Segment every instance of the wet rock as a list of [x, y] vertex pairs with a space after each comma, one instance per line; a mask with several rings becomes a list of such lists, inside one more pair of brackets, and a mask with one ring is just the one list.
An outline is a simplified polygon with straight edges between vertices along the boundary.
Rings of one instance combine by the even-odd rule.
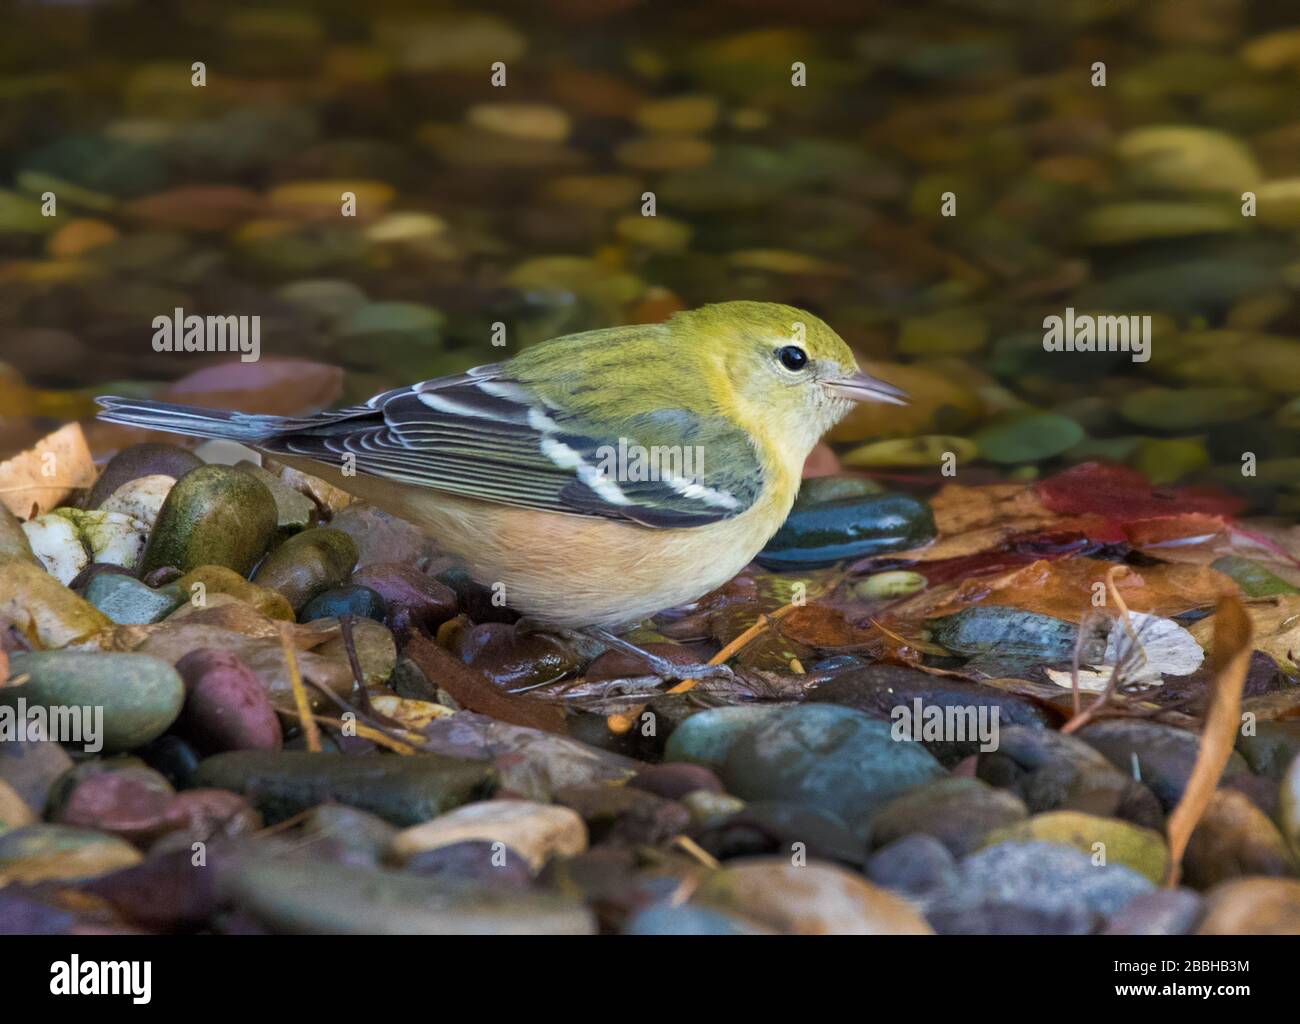
[[995, 789], [975, 778], [942, 778], [897, 797], [880, 809], [871, 821], [871, 845], [877, 849], [911, 835], [922, 834], [938, 839], [954, 856], [960, 857], [981, 847], [990, 834], [1017, 825], [1027, 818], [1028, 812], [1023, 802], [1011, 792]]
[[[1157, 723], [1131, 720], [1096, 722], [1078, 731], [1078, 737], [1099, 751], [1114, 765], [1122, 771], [1131, 772], [1155, 793], [1167, 811], [1172, 809], [1181, 797], [1199, 750], [1199, 736], [1188, 731]], [[1221, 779], [1249, 771], [1246, 761], [1234, 751], [1230, 757]]]
[[1285, 777], [1287, 769], [1300, 753], [1300, 722], [1283, 719], [1272, 721], [1260, 721], [1255, 724], [1253, 735], [1238, 735], [1236, 750], [1241, 754], [1254, 774], [1276, 779]]
[[[383, 624], [370, 619], [356, 619], [351, 624], [353, 646], [365, 685], [376, 686], [386, 683], [391, 675], [397, 661], [397, 648], [391, 631]], [[321, 657], [350, 667], [345, 640], [341, 634], [316, 648], [315, 653]]]
[[288, 536], [307, 529], [317, 514], [317, 506], [308, 496], [285, 483], [280, 477], [247, 460], [236, 462], [235, 468], [256, 478], [265, 485], [273, 497], [277, 512], [277, 533], [281, 536]]
[[857, 835], [864, 836], [874, 813], [894, 796], [944, 774], [941, 765], [919, 746], [894, 742], [889, 726], [853, 709], [828, 704], [799, 706], [780, 711], [743, 733], [731, 748], [719, 773], [728, 791], [747, 800], [768, 799], [799, 801], [839, 816]]
[[318, 594], [346, 582], [357, 557], [356, 547], [349, 536], [341, 531], [326, 527], [317, 527], [292, 536], [269, 554], [259, 567], [252, 579], [253, 584], [280, 592], [297, 611]]
[[184, 599], [173, 590], [153, 589], [132, 577], [118, 573], [102, 572], [95, 575], [85, 587], [83, 597], [117, 624], [145, 624], [160, 621], [173, 611]]
[[882, 847], [868, 858], [864, 871], [868, 879], [877, 885], [896, 890], [909, 897], [918, 897], [954, 884], [956, 877], [956, 862], [946, 846], [932, 836], [917, 831], [893, 841]]
[[999, 750], [980, 753], [976, 768], [977, 776], [995, 786], [1010, 788], [1022, 797], [1032, 814], [1055, 810], [1074, 810], [1106, 818], [1114, 817], [1157, 830], [1163, 829], [1164, 816], [1160, 803], [1151, 790], [1111, 764], [1096, 750], [1076, 737], [1045, 729], [1031, 729], [1014, 726], [1001, 731]]
[[698, 802], [691, 805], [691, 814], [698, 824], [693, 836], [700, 846], [719, 859], [772, 854], [776, 856], [814, 858], [860, 867], [865, 857], [865, 845], [838, 817], [827, 812], [793, 803], [777, 801], [756, 801], [736, 807], [719, 806], [708, 818], [700, 819]]
[[55, 783], [72, 768], [73, 762], [60, 744], [51, 740], [36, 739], [29, 733], [27, 737], [15, 736], [0, 742], [0, 781], [5, 783], [36, 817], [43, 817]]
[[505, 689], [513, 689], [556, 680], [577, 671], [580, 661], [567, 646], [542, 634], [522, 634], [513, 627], [502, 623], [485, 623], [469, 629], [460, 637], [457, 652], [465, 663], [480, 670], [495, 684]]
[[1296, 874], [1296, 860], [1285, 839], [1272, 820], [1245, 795], [1232, 789], [1223, 788], [1213, 794], [1187, 845], [1182, 864], [1182, 882], [1194, 888], [1204, 890], [1229, 879], [1246, 876], [1285, 876]]
[[[628, 652], [608, 648], [590, 662], [583, 674], [585, 679], [589, 681], [629, 678], [649, 673], [650, 669], [644, 660]], [[697, 664], [702, 658], [687, 648], [674, 643], [654, 641], [639, 645], [643, 650], [680, 665]]]
[[276, 528], [278, 515], [272, 495], [262, 483], [246, 473], [222, 465], [204, 465], [183, 475], [167, 496], [144, 554], [142, 571], [146, 573], [165, 566], [172, 566], [185, 573], [201, 566], [220, 565], [245, 576], [264, 552]]
[[286, 859], [248, 859], [225, 877], [222, 894], [274, 931], [305, 934], [410, 935], [590, 934], [596, 929], [590, 912], [580, 901], [548, 893], [464, 886], [402, 872], [380, 871], [317, 862]]
[[789, 705], [739, 705], [705, 710], [692, 715], [672, 732], [667, 741], [664, 754], [665, 762], [684, 761], [701, 765], [718, 772], [726, 760], [732, 747], [740, 736]]
[[150, 475], [129, 480], [103, 500], [99, 507], [100, 511], [122, 514], [142, 523], [152, 530], [167, 496], [175, 482], [174, 478], [164, 475]]
[[1004, 657], [1034, 658], [1041, 662], [1069, 661], [1073, 656], [1078, 630], [1076, 625], [1044, 615], [1013, 608], [994, 605], [975, 605], [950, 616], [928, 620], [932, 640], [955, 654], [974, 656], [995, 653]]
[[685, 805], [648, 792], [626, 786], [585, 785], [565, 787], [555, 792], [555, 802], [578, 813], [582, 818], [593, 843], [662, 845], [685, 831], [689, 825], [690, 817]]
[[112, 627], [112, 622], [97, 609], [39, 567], [25, 560], [0, 558], [0, 617], [44, 648], [61, 648], [77, 642], [83, 642]]
[[453, 885], [480, 885], [505, 889], [527, 889], [533, 885], [533, 871], [528, 861], [522, 854], [498, 841], [480, 840], [465, 840], [416, 852], [404, 862], [403, 868], [406, 872], [430, 878]]
[[160, 475], [175, 480], [203, 464], [192, 452], [174, 445], [146, 443], [134, 445], [123, 449], [108, 462], [87, 497], [85, 508], [98, 509], [121, 488], [138, 479]]
[[1006, 841], [971, 854], [958, 863], [957, 878], [951, 885], [930, 895], [924, 902], [925, 915], [938, 933], [949, 934], [956, 932], [986, 934], [1029, 929], [1026, 914], [1037, 915], [1043, 931], [1088, 932], [1125, 906], [1131, 899], [1154, 888], [1151, 881], [1128, 867], [1114, 864], [1098, 867], [1088, 854], [1055, 843]]
[[934, 522], [928, 506], [918, 499], [902, 494], [840, 498], [794, 510], [757, 558], [760, 563], [772, 569], [808, 568], [916, 547], [935, 536]]
[[693, 895], [690, 903], [741, 916], [785, 934], [929, 935], [931, 929], [907, 901], [865, 881], [842, 868], [813, 862], [796, 868], [787, 858], [774, 857], [735, 861], [706, 878]]
[[192, 651], [175, 664], [176, 670], [184, 681], [186, 693], [184, 707], [177, 723], [177, 730], [190, 740], [201, 754], [208, 755], [234, 750], [280, 750], [283, 739], [280, 723], [263, 684], [233, 652], [207, 649]]
[[722, 784], [715, 773], [703, 766], [683, 763], [651, 765], [642, 770], [627, 783], [628, 787], [646, 791], [671, 800], [679, 799], [693, 792], [702, 791], [718, 793], [723, 791]]
[[253, 584], [231, 569], [218, 565], [204, 565], [192, 570], [169, 584], [168, 589], [182, 596], [194, 608], [201, 609], [207, 606], [210, 595], [222, 594], [227, 595], [247, 605], [271, 619], [293, 621], [294, 613], [286, 598], [276, 591]]
[[1101, 934], [1108, 935], [1159, 936], [1166, 935], [1183, 935], [1192, 933], [1202, 912], [1202, 899], [1188, 888], [1154, 890], [1135, 897], [1109, 919]]
[[1163, 884], [1169, 867], [1169, 854], [1162, 834], [1118, 819], [1104, 818], [1075, 811], [1055, 811], [1039, 814], [1026, 820], [997, 829], [986, 835], [984, 845], [993, 845], [1007, 841], [1041, 841], [1071, 846], [1089, 855], [1098, 864], [1121, 864], [1133, 869], [1158, 885]]
[[482, 840], [503, 845], [521, 854], [536, 872], [553, 856], [573, 856], [587, 849], [588, 835], [582, 817], [572, 809], [527, 801], [498, 799], [469, 804], [401, 832], [394, 839], [391, 850], [395, 857], [403, 861], [421, 852], [469, 840]]
[[1266, 878], [1243, 878], [1223, 882], [1206, 894], [1203, 917], [1195, 933], [1201, 935], [1300, 935], [1300, 881], [1292, 879]]
[[892, 600], [919, 592], [927, 586], [926, 578], [919, 573], [902, 570], [897, 570], [872, 574], [854, 585], [854, 594], [867, 602]]
[[64, 797], [55, 820], [63, 824], [90, 829], [118, 836], [138, 846], [144, 846], [167, 830], [167, 813], [174, 794], [172, 788], [160, 774], [142, 766], [126, 765], [110, 769], [91, 766], [94, 770], [81, 772]]
[[351, 585], [368, 588], [380, 596], [388, 611], [388, 619], [392, 627], [399, 630], [414, 627], [433, 634], [442, 623], [454, 617], [458, 610], [458, 601], [455, 593], [440, 581], [409, 566], [391, 562], [372, 563], [356, 570], [351, 577]]
[[199, 785], [232, 790], [246, 795], [272, 824], [323, 802], [331, 800], [365, 810], [399, 826], [417, 825], [484, 794], [492, 779], [491, 769], [486, 763], [433, 755], [398, 757], [297, 752], [237, 751], [216, 755], [202, 762], [194, 780]]
[[382, 597], [369, 587], [350, 585], [323, 591], [304, 605], [299, 614], [299, 621], [306, 622], [324, 618], [338, 618], [344, 615], [373, 619], [382, 623], [387, 616], [387, 607]]
[[[28, 682], [0, 690], [0, 699], [7, 703], [23, 697], [29, 706], [52, 708], [68, 706], [102, 708], [102, 736], [97, 737], [106, 752], [129, 750], [155, 739], [173, 723], [180, 711], [184, 692], [180, 677], [170, 665], [158, 659], [139, 654], [66, 651], [41, 651], [14, 655], [11, 659], [11, 670], [15, 675], [28, 674]], [[81, 728], [97, 728], [97, 724], [86, 723]], [[76, 742], [90, 742], [85, 735]]]
[[147, 765], [164, 776], [174, 788], [183, 788], [191, 785], [200, 760], [199, 755], [190, 744], [178, 736], [168, 733], [140, 749], [137, 754]]
[[343, 804], [323, 803], [308, 811], [301, 827], [303, 846], [311, 851], [312, 856], [342, 864], [377, 867], [385, 860], [393, 839], [400, 832], [397, 828], [377, 816]]

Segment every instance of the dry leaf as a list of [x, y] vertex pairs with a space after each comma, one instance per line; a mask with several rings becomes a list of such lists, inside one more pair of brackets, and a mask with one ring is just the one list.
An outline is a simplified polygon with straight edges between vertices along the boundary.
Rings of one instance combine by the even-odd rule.
[[[1252, 623], [1255, 637], [1255, 648], [1269, 655], [1288, 673], [1300, 672], [1300, 595], [1287, 594], [1250, 602], [1245, 608]], [[1190, 631], [1202, 647], [1207, 647], [1216, 628], [1217, 614], [1195, 624]]]
[[75, 490], [92, 486], [97, 476], [97, 471], [79, 424], [71, 423], [41, 439], [30, 449], [0, 464], [0, 500], [19, 518], [28, 519], [54, 508]]
[[1240, 720], [1241, 696], [1251, 658], [1253, 633], [1251, 620], [1242, 603], [1235, 598], [1224, 598], [1216, 608], [1211, 658], [1214, 671], [1210, 705], [1202, 733], [1198, 755], [1183, 795], [1166, 822], [1171, 857], [1167, 886], [1177, 887], [1181, 870], [1181, 861], [1191, 836], [1210, 801], [1234, 747]]

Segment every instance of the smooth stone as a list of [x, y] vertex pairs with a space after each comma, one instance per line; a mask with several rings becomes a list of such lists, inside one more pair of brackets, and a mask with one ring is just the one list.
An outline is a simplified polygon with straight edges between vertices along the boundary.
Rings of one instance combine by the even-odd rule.
[[937, 932], [974, 931], [987, 934], [995, 930], [986, 926], [1006, 923], [1005, 910], [1037, 913], [1065, 925], [1069, 931], [1090, 931], [1104, 919], [1118, 912], [1133, 898], [1156, 888], [1148, 878], [1122, 864], [1096, 865], [1090, 856], [1068, 846], [1036, 841], [1007, 841], [985, 848], [960, 860], [955, 879], [949, 886], [928, 895], [923, 903], [926, 916]]
[[893, 797], [943, 774], [942, 766], [919, 745], [898, 743], [892, 738], [890, 726], [854, 709], [828, 704], [795, 706], [775, 713], [744, 733], [733, 744], [719, 773], [729, 792], [747, 800], [772, 799], [802, 802], [838, 816], [858, 835], [865, 837], [872, 815]]
[[768, 930], [726, 914], [706, 908], [687, 905], [658, 905], [645, 908], [635, 913], [624, 923], [621, 934], [626, 935], [653, 936], [677, 935], [706, 936], [771, 934]]
[[185, 702], [175, 728], [188, 739], [201, 754], [208, 755], [233, 750], [280, 750], [283, 743], [281, 724], [263, 684], [232, 651], [201, 649], [190, 652], [174, 666], [184, 682], [186, 693]]
[[29, 885], [47, 881], [69, 882], [99, 877], [138, 864], [143, 857], [136, 848], [123, 839], [90, 829], [58, 824], [34, 824], [0, 833], [0, 887], [13, 883]]
[[814, 862], [794, 867], [786, 857], [739, 859], [705, 877], [690, 899], [692, 904], [736, 914], [784, 934], [809, 935], [931, 935], [931, 928], [909, 902], [870, 883], [840, 867]]
[[142, 847], [168, 830], [167, 814], [175, 792], [161, 774], [139, 765], [127, 765], [111, 769], [92, 764], [90, 769], [73, 781], [54, 817], [59, 823], [91, 829], [121, 837]]
[[58, 742], [33, 739], [30, 735], [26, 738], [15, 737], [0, 743], [0, 782], [4, 782], [36, 817], [43, 816], [55, 786], [61, 777], [73, 767], [73, 761]]
[[729, 818], [744, 808], [744, 801], [724, 793], [716, 793], [700, 790], [685, 795], [681, 800], [691, 817], [692, 825], [698, 829], [703, 829], [722, 824]]
[[1247, 876], [1288, 876], [1297, 873], [1297, 861], [1282, 834], [1269, 816], [1257, 807], [1248, 796], [1236, 790], [1224, 788], [1215, 791], [1191, 836], [1183, 858], [1181, 879], [1185, 885], [1204, 890], [1232, 878]]
[[432, 633], [443, 623], [455, 617], [460, 607], [456, 593], [442, 582], [410, 566], [397, 563], [382, 562], [368, 564], [354, 571], [350, 580], [351, 586], [367, 588], [380, 596], [387, 610], [387, 619], [394, 629], [404, 629], [414, 626]]
[[[397, 663], [397, 646], [392, 632], [384, 625], [371, 619], [355, 619], [351, 625], [353, 644], [365, 686], [378, 686], [387, 683]], [[350, 666], [346, 644], [341, 634], [332, 638], [314, 650], [319, 656]]]
[[570, 857], [585, 851], [588, 844], [587, 828], [581, 816], [570, 808], [526, 801], [497, 799], [468, 804], [443, 814], [433, 820], [406, 829], [395, 837], [390, 851], [402, 862], [420, 852], [468, 840], [482, 840], [499, 843], [520, 853], [536, 872], [553, 856]]
[[1300, 935], [1300, 881], [1293, 879], [1267, 878], [1242, 878], [1221, 883], [1205, 895], [1205, 912], [1196, 933], [1202, 935]]
[[280, 478], [256, 464], [242, 460], [235, 463], [235, 468], [251, 475], [263, 483], [271, 493], [277, 509], [277, 529], [281, 535], [289, 535], [307, 529], [317, 513], [317, 506], [308, 496], [291, 487]]
[[[1078, 737], [1099, 751], [1121, 771], [1131, 772], [1153, 791], [1167, 811], [1172, 810], [1181, 797], [1194, 765], [1200, 746], [1199, 736], [1189, 731], [1157, 723], [1133, 720], [1095, 722], [1078, 731]], [[1233, 751], [1219, 781], [1236, 774], [1249, 772], [1249, 767], [1241, 755]]]
[[723, 793], [722, 783], [715, 773], [704, 766], [685, 763], [666, 763], [647, 766], [626, 783], [631, 788], [643, 790], [671, 800], [676, 800], [698, 791]]
[[597, 926], [590, 910], [573, 898], [549, 893], [467, 886], [403, 872], [383, 871], [295, 859], [258, 858], [239, 864], [223, 881], [223, 893], [229, 900], [275, 931], [296, 934], [395, 935], [570, 935], [595, 933]]
[[90, 562], [91, 557], [84, 544], [75, 523], [68, 518], [47, 513], [24, 522], [21, 526], [30, 549], [46, 572], [64, 585], [70, 584]]
[[272, 551], [261, 564], [252, 578], [253, 584], [280, 592], [297, 612], [317, 594], [345, 583], [357, 559], [357, 548], [347, 533], [327, 527], [317, 527], [294, 535]]
[[864, 477], [844, 476], [823, 476], [802, 480], [794, 505], [794, 509], [804, 509], [838, 499], [870, 496], [882, 493], [883, 487], [875, 481]]
[[688, 810], [679, 802], [628, 786], [616, 787], [599, 784], [562, 787], [553, 794], [555, 803], [573, 810], [582, 816], [592, 843], [658, 846], [666, 844], [689, 828], [690, 818]]
[[21, 523], [4, 504], [0, 502], [0, 560], [8, 558], [19, 559], [38, 566], [42, 564], [33, 551]]
[[880, 848], [868, 858], [864, 871], [867, 878], [877, 885], [900, 892], [906, 896], [914, 898], [952, 885], [956, 878], [956, 862], [948, 847], [933, 836], [922, 832], [915, 832], [897, 839]]
[[392, 564], [414, 569], [435, 549], [429, 538], [410, 522], [400, 519], [364, 502], [354, 502], [336, 512], [328, 525], [349, 534], [358, 549], [357, 572], [378, 564]]
[[67, 706], [103, 707], [103, 750], [108, 753], [133, 749], [159, 737], [179, 716], [185, 691], [179, 674], [165, 662], [141, 654], [68, 651], [42, 651], [12, 655], [9, 669], [15, 675], [28, 674], [27, 683], [0, 689], [0, 701], [8, 703], [22, 696], [29, 706], [38, 705], [48, 708]]
[[183, 599], [173, 591], [153, 589], [132, 577], [117, 573], [102, 572], [93, 577], [83, 590], [83, 597], [117, 624], [146, 624], [159, 621], [176, 609]]
[[499, 842], [484, 840], [466, 840], [414, 853], [402, 866], [406, 872], [453, 884], [483, 885], [493, 887], [525, 889], [532, 887], [534, 879], [533, 870], [522, 854]]
[[154, 474], [129, 480], [102, 501], [99, 507], [102, 511], [122, 514], [143, 523], [152, 530], [162, 506], [175, 481], [173, 477], [161, 474]]
[[1105, 818], [1074, 811], [1055, 811], [1038, 814], [1025, 820], [999, 828], [986, 835], [982, 847], [1006, 841], [1041, 841], [1071, 846], [1091, 856], [1099, 864], [1117, 863], [1132, 868], [1158, 885], [1163, 884], [1168, 870], [1169, 853], [1162, 833], [1113, 818]]
[[112, 622], [102, 613], [40, 567], [25, 559], [0, 558], [0, 619], [13, 625], [44, 648], [61, 648], [74, 643], [89, 641], [97, 634], [112, 628]]
[[1220, 387], [1216, 388], [1148, 388], [1130, 392], [1120, 400], [1119, 410], [1126, 420], [1143, 427], [1172, 432], [1187, 432], [1257, 416], [1273, 406], [1268, 396], [1249, 389]]
[[1225, 132], [1193, 125], [1157, 125], [1135, 128], [1116, 141], [1115, 152], [1124, 165], [1126, 174], [1137, 188], [1180, 193], [1216, 192], [1229, 193], [1238, 201], [1241, 191], [1253, 189], [1260, 181], [1261, 173], [1250, 151], [1242, 142]]
[[294, 618], [293, 610], [283, 595], [271, 589], [255, 585], [233, 570], [222, 565], [204, 565], [194, 569], [168, 584], [168, 588], [179, 594], [192, 606], [199, 609], [207, 607], [210, 595], [226, 595], [252, 608], [268, 618], [292, 622]]
[[313, 854], [336, 863], [376, 867], [381, 867], [393, 838], [400, 830], [379, 817], [343, 804], [326, 803], [316, 806], [307, 812], [301, 826], [304, 844], [309, 844]]
[[1047, 616], [1015, 608], [995, 605], [973, 605], [953, 615], [931, 620], [927, 623], [932, 640], [955, 654], [973, 656], [995, 653], [1002, 656], [1034, 658], [1045, 662], [1068, 661], [1073, 657], [1078, 629], [1077, 625]]
[[202, 465], [179, 478], [164, 503], [144, 554], [142, 569], [144, 574], [168, 565], [186, 573], [201, 566], [220, 565], [246, 576], [265, 550], [277, 527], [278, 515], [272, 493], [256, 478], [225, 465]]
[[116, 566], [135, 571], [147, 542], [148, 528], [145, 523], [123, 514], [104, 510], [82, 510], [70, 508], [58, 508], [48, 514], [52, 517], [61, 517], [73, 523], [79, 540], [88, 554], [90, 561]]
[[173, 733], [167, 733], [139, 750], [137, 754], [147, 765], [164, 776], [174, 788], [185, 788], [191, 786], [200, 758], [191, 744]]
[[382, 597], [371, 588], [357, 585], [348, 585], [321, 592], [304, 605], [299, 614], [299, 621], [306, 622], [324, 618], [338, 618], [346, 614], [361, 618], [368, 618], [381, 622], [387, 617], [387, 607]]
[[902, 493], [836, 499], [794, 510], [758, 556], [760, 564], [776, 570], [813, 567], [916, 547], [935, 535], [933, 516], [925, 502]]
[[495, 685], [508, 690], [560, 679], [579, 670], [580, 660], [567, 644], [538, 633], [521, 634], [514, 626], [501, 623], [482, 623], [464, 632], [459, 639], [456, 652], [463, 662], [483, 672]]
[[[1045, 727], [1050, 723], [1047, 714], [1032, 701], [997, 688], [970, 681], [939, 676], [901, 665], [875, 664], [859, 667], [852, 665], [834, 672], [829, 678], [808, 690], [807, 700], [814, 703], [828, 703], [850, 707], [891, 722], [903, 730], [901, 735], [918, 737], [925, 749], [946, 764], [954, 764], [962, 758], [980, 752], [986, 740], [996, 740], [992, 727], [995, 720], [998, 735], [1011, 726]], [[928, 719], [942, 714], [943, 721], [965, 729], [967, 735], [929, 740], [924, 729]], [[984, 738], [979, 733], [980, 716], [990, 727]]]
[[202, 461], [189, 451], [174, 445], [148, 443], [134, 445], [121, 450], [107, 463], [87, 498], [85, 508], [98, 508], [110, 497], [125, 485], [140, 478], [159, 475], [177, 479], [202, 465]]
[[1083, 428], [1073, 420], [1059, 414], [1033, 411], [1012, 413], [996, 419], [976, 432], [973, 439], [981, 456], [996, 463], [1009, 464], [1041, 461], [1060, 454], [1082, 441], [1086, 435]]
[[913, 594], [925, 589], [928, 584], [926, 578], [919, 573], [903, 570], [893, 570], [870, 575], [854, 584], [853, 591], [856, 596], [866, 601], [892, 600]]
[[1204, 906], [1201, 897], [1186, 888], [1174, 889], [1159, 889], [1136, 896], [1115, 914], [1111, 916], [1101, 934], [1106, 935], [1159, 936], [1192, 934]]
[[717, 773], [725, 762], [731, 749], [741, 735], [765, 721], [781, 709], [781, 705], [737, 705], [704, 710], [693, 714], [674, 730], [667, 740], [664, 752], [664, 762], [688, 762], [704, 766]]
[[1236, 749], [1243, 757], [1255, 775], [1276, 779], [1285, 779], [1288, 768], [1300, 754], [1300, 722], [1293, 719], [1281, 719], [1270, 721], [1256, 721], [1251, 735], [1238, 735]]
[[235, 751], [216, 755], [203, 761], [195, 777], [198, 785], [232, 790], [246, 795], [272, 824], [326, 801], [334, 801], [363, 809], [399, 826], [417, 825], [485, 794], [493, 779], [493, 770], [488, 763], [430, 754], [400, 757], [299, 752]]
[[1020, 798], [1005, 790], [998, 790], [977, 779], [960, 777], [942, 778], [897, 797], [879, 810], [872, 819], [870, 838], [872, 847], [880, 848], [912, 835], [927, 835], [939, 841], [957, 858], [986, 845], [986, 837], [1024, 822], [1029, 812]]
[[976, 766], [976, 776], [996, 786], [1008, 788], [1020, 795], [1032, 813], [1060, 810], [1074, 810], [1106, 818], [1117, 818], [1155, 829], [1164, 827], [1164, 813], [1154, 792], [1111, 763], [1100, 752], [1074, 736], [1049, 729], [1012, 726], [1000, 730], [998, 750], [980, 752]]
[[[692, 833], [697, 842], [716, 858], [724, 860], [742, 856], [773, 855], [791, 857], [808, 857], [860, 867], [865, 859], [865, 844], [837, 817], [827, 812], [800, 804], [778, 801], [755, 801], [735, 808], [723, 818], [712, 820]], [[690, 809], [694, 820], [698, 819], [698, 805]]]

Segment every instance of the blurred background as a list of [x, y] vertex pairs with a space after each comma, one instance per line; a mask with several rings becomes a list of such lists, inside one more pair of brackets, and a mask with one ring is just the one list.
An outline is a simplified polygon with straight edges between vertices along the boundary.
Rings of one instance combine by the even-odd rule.
[[[93, 394], [116, 392], [282, 413], [364, 398], [382, 388], [493, 362], [548, 336], [622, 323], [652, 322], [708, 301], [747, 298], [793, 303], [825, 317], [878, 373], [913, 393], [913, 406], [864, 408], [837, 430], [821, 464], [937, 483], [939, 452], [955, 452], [967, 480], [1035, 477], [1086, 458], [1122, 461], [1158, 483], [1219, 483], [1247, 497], [1255, 514], [1300, 514], [1300, 27], [1289, 5], [1262, 0], [932, 0], [903, 5], [842, 0], [730, 0], [699, 5], [600, 0], [517, 3], [26, 2], [11, 5], [0, 39], [0, 457], [21, 450], [58, 424], [91, 415]], [[1065, 310], [1152, 315], [1153, 355], [1045, 353], [1042, 321]], [[186, 314], [261, 316], [261, 361], [153, 351], [153, 317]], [[87, 422], [92, 450], [102, 456], [138, 434]], [[1242, 476], [1242, 453], [1257, 455], [1256, 476]], [[355, 217], [341, 216], [342, 192], [355, 195]], [[44, 194], [56, 195], [57, 216], [42, 215]], [[1255, 216], [1243, 216], [1243, 192], [1256, 196]]]

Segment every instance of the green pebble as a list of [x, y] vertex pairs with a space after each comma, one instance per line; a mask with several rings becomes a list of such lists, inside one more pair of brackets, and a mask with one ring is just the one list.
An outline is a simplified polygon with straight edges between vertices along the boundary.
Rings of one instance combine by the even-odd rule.
[[1063, 810], [1038, 814], [1022, 822], [994, 830], [985, 837], [983, 846], [991, 846], [1008, 840], [1053, 842], [1074, 847], [1091, 856], [1104, 856], [1106, 864], [1123, 864], [1139, 872], [1158, 884], [1163, 884], [1168, 868], [1169, 854], [1164, 838], [1159, 832], [1124, 821], [1070, 810]]
[[925, 589], [927, 582], [926, 578], [919, 573], [902, 570], [898, 570], [874, 574], [854, 584], [854, 592], [858, 597], [868, 601], [886, 600], [907, 596]]
[[169, 493], [161, 509], [143, 557], [142, 575], [164, 566], [173, 566], [184, 573], [204, 565], [221, 565], [246, 576], [264, 552], [277, 527], [278, 513], [272, 494], [262, 482], [247, 473], [222, 465], [204, 465], [183, 475]]
[[158, 737], [176, 720], [184, 700], [184, 687], [180, 676], [170, 664], [152, 657], [129, 653], [58, 650], [13, 654], [10, 666], [13, 676], [28, 674], [28, 682], [0, 689], [0, 701], [12, 703], [22, 696], [29, 706], [58, 707], [103, 707], [103, 750], [110, 753], [134, 749]]
[[183, 598], [173, 590], [154, 590], [131, 576], [114, 572], [99, 572], [87, 585], [82, 596], [114, 622], [120, 624], [146, 624], [160, 621], [183, 603]]
[[981, 455], [991, 461], [1005, 464], [1040, 461], [1058, 455], [1082, 441], [1085, 435], [1078, 423], [1062, 415], [1045, 412], [1025, 412], [1006, 415], [995, 420], [980, 430], [974, 439]]
[[251, 475], [262, 482], [272, 494], [277, 510], [277, 528], [279, 533], [286, 536], [306, 529], [317, 512], [316, 504], [304, 494], [288, 485], [278, 477], [252, 462], [239, 461], [234, 468]]
[[356, 544], [347, 533], [328, 527], [317, 527], [292, 536], [268, 555], [252, 578], [254, 584], [278, 591], [290, 602], [296, 612], [323, 591], [342, 585], [347, 579], [358, 557]]
[[872, 495], [881, 493], [883, 489], [880, 484], [872, 480], [860, 477], [842, 476], [823, 476], [803, 480], [794, 507], [804, 508], [836, 499]]

